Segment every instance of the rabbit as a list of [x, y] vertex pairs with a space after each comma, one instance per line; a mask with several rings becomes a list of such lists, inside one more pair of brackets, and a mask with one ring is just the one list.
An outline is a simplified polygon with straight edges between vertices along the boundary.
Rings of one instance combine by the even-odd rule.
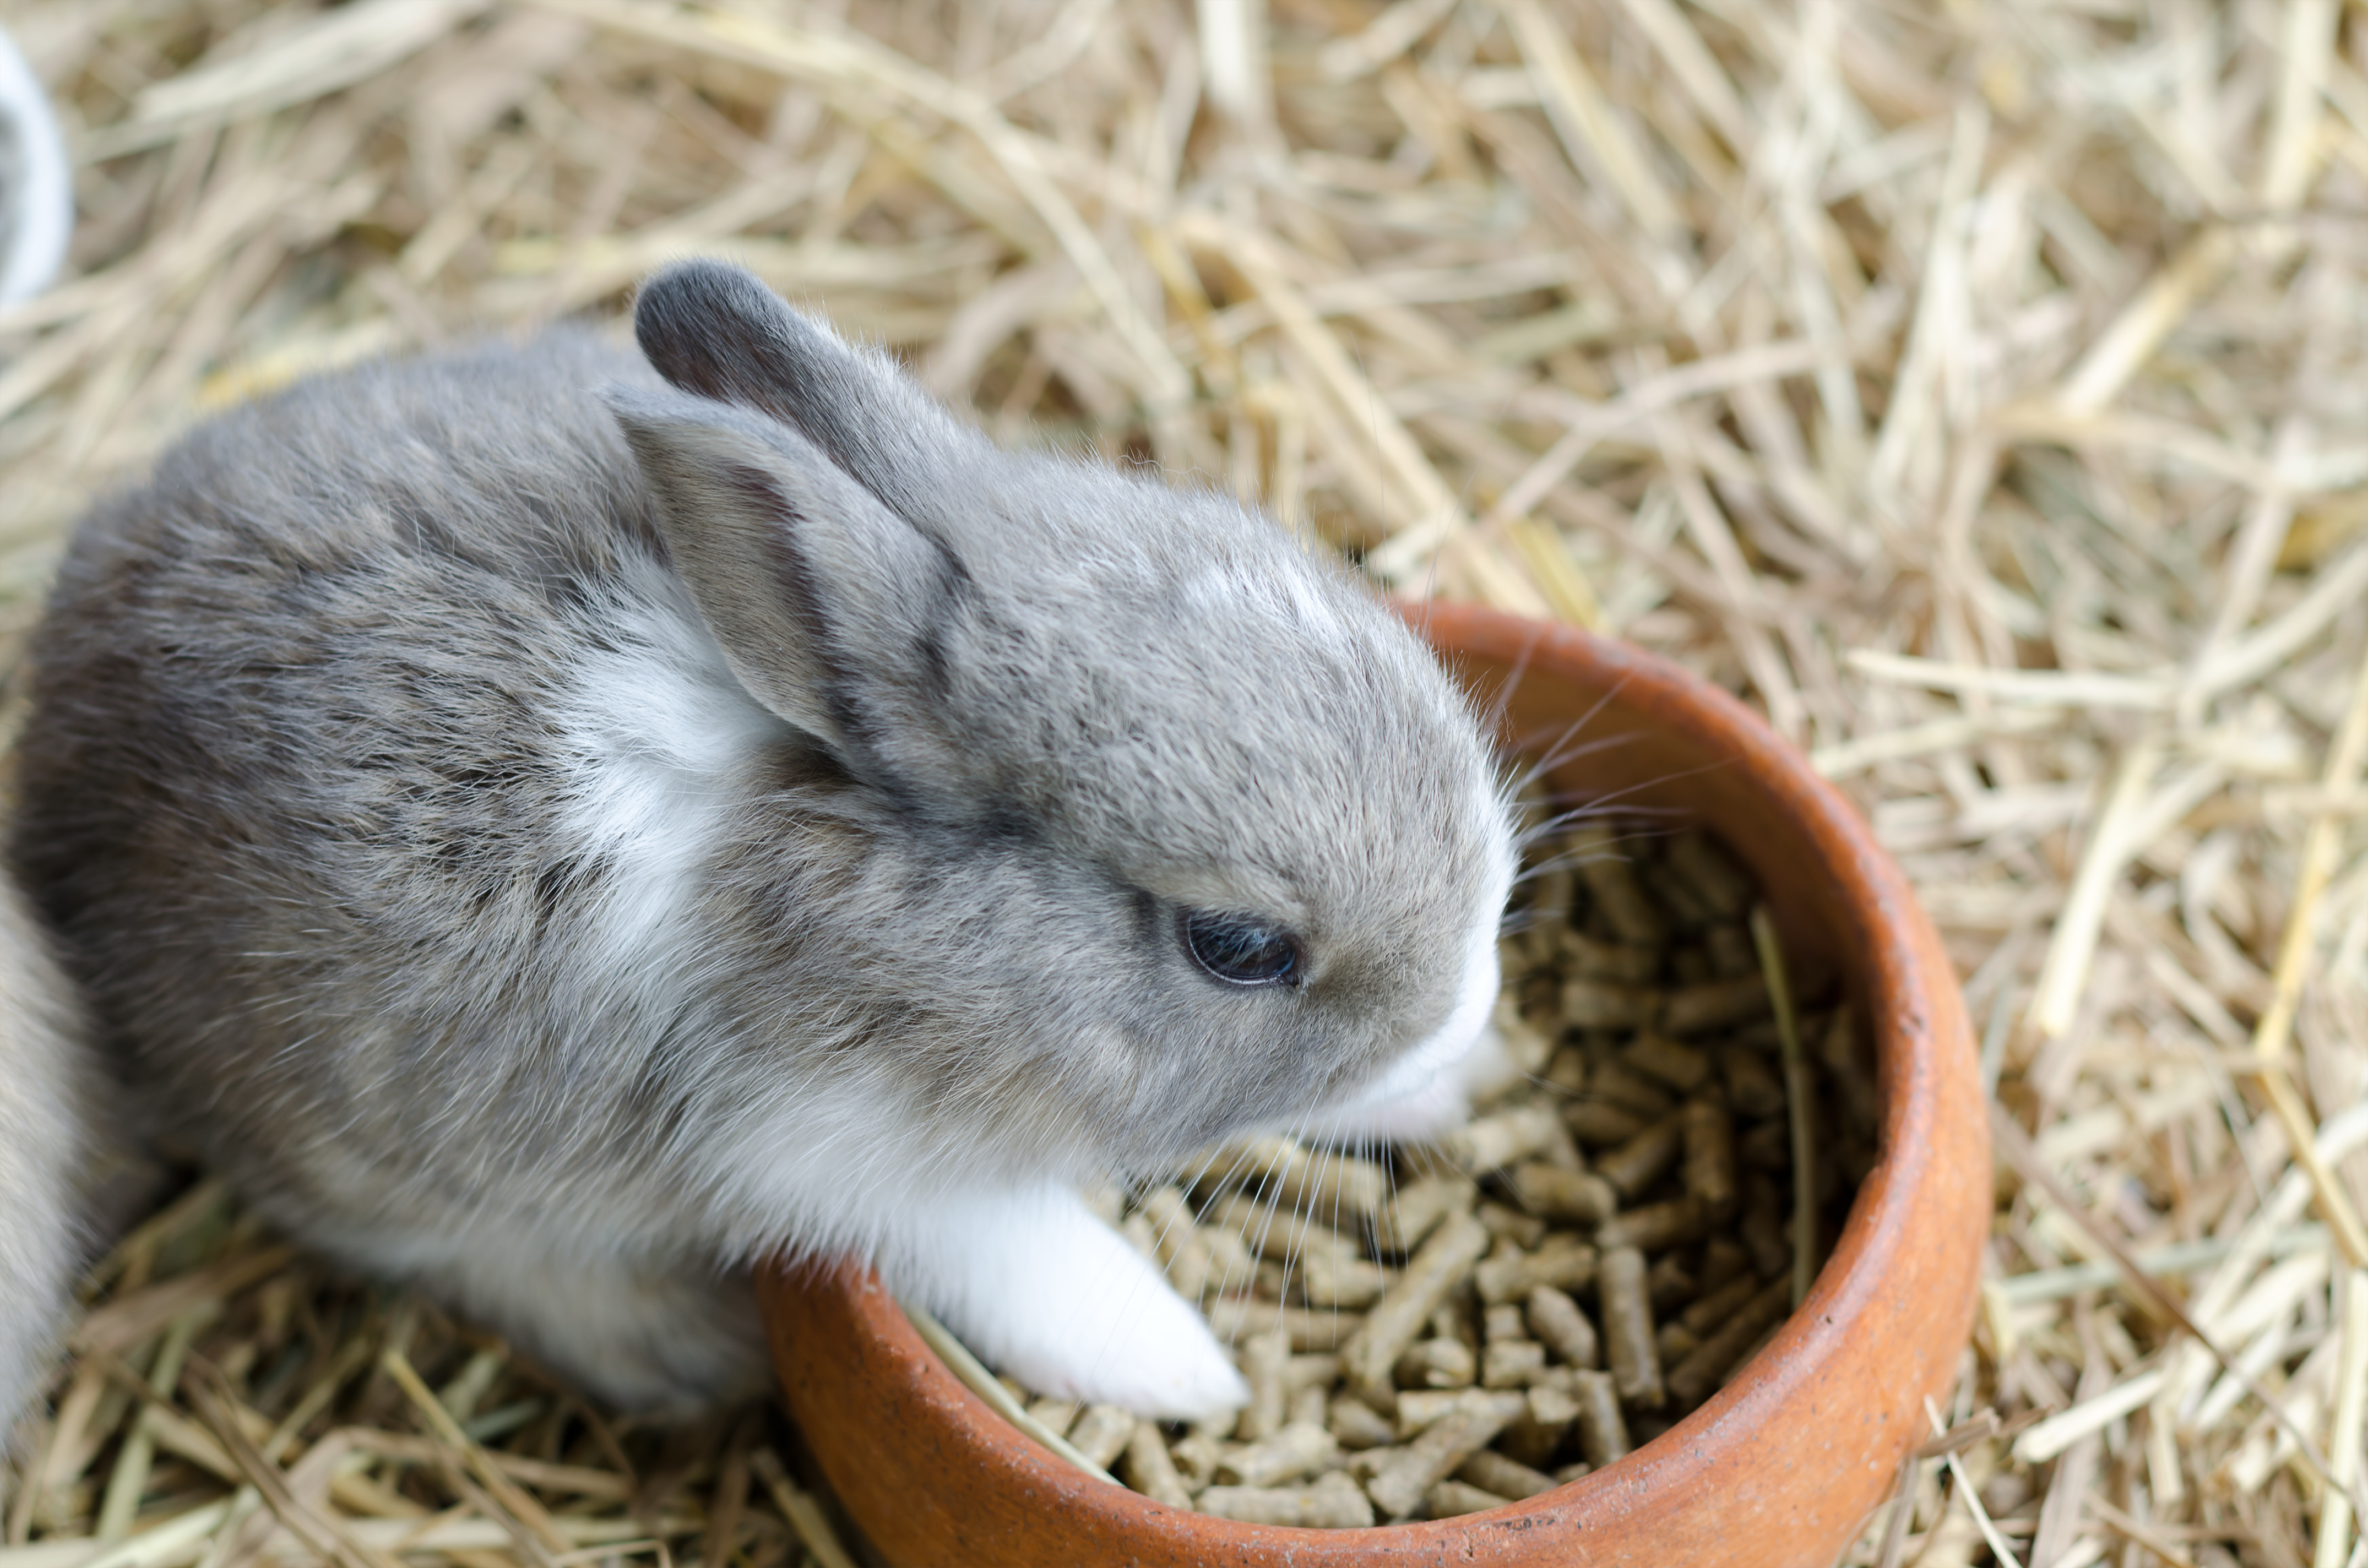
[[65, 1319], [73, 1277], [89, 1249], [86, 1179], [93, 1153], [89, 1132], [100, 1124], [94, 1099], [86, 1019], [17, 888], [0, 878], [0, 1459], [6, 1458], [14, 1422], [45, 1376]]
[[750, 1270], [768, 1256], [862, 1256], [994, 1364], [1045, 1392], [1190, 1418], [1241, 1403], [1246, 1385], [1201, 1318], [1077, 1193], [1108, 1173], [1140, 1179], [1245, 1129], [1412, 1127], [1452, 1113], [1457, 1076], [1490, 1052], [1498, 923], [1515, 865], [1508, 794], [1472, 704], [1403, 620], [1349, 574], [1232, 500], [1067, 458], [998, 449], [878, 351], [852, 346], [732, 265], [695, 260], [645, 281], [632, 313], [638, 355], [570, 328], [310, 381], [206, 423], [77, 530], [36, 638], [14, 858], [94, 1006], [107, 1062], [146, 1135], [189, 1146], [279, 1227], [354, 1269], [411, 1283], [621, 1407], [687, 1414], [754, 1391], [766, 1374]]

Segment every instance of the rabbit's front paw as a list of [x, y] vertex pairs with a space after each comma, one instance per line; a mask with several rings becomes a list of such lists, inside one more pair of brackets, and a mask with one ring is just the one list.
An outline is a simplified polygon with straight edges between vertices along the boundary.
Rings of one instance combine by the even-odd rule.
[[1205, 1417], [1247, 1403], [1247, 1388], [1201, 1315], [1172, 1290], [1155, 1267], [1067, 1191], [1047, 1188], [1017, 1194], [967, 1197], [937, 1205], [929, 1224], [899, 1236], [882, 1265], [899, 1293], [926, 1303], [988, 1363], [1044, 1394], [1124, 1406], [1143, 1415], [1184, 1419]]
[[1005, 1369], [1025, 1384], [1056, 1397], [1121, 1405], [1142, 1414], [1174, 1419], [1198, 1419], [1246, 1403], [1247, 1387], [1202, 1317], [1159, 1278], [1122, 1281], [1103, 1274], [1075, 1282], [1075, 1294], [1065, 1301], [1010, 1301], [1010, 1320], [1001, 1326]]

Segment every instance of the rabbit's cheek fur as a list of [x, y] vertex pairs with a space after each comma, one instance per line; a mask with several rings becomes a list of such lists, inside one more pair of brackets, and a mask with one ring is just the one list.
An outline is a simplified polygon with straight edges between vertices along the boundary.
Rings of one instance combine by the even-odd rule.
[[1497, 940], [1504, 895], [1500, 888], [1494, 899], [1482, 902], [1474, 929], [1467, 935], [1462, 977], [1452, 1010], [1437, 1029], [1398, 1058], [1366, 1088], [1326, 1110], [1315, 1122], [1321, 1135], [1343, 1139], [1424, 1137], [1444, 1130], [1466, 1114], [1465, 1086], [1481, 1073], [1481, 1061], [1493, 1053], [1497, 1040], [1488, 1021], [1501, 985]]
[[631, 589], [611, 608], [608, 645], [588, 657], [559, 719], [566, 759], [564, 819], [582, 863], [603, 868], [594, 972], [636, 976], [643, 985], [673, 991], [696, 955], [699, 922], [693, 918], [700, 879], [736, 804], [732, 781], [784, 727], [742, 689], [678, 583], [653, 560], [633, 556], [620, 571]]

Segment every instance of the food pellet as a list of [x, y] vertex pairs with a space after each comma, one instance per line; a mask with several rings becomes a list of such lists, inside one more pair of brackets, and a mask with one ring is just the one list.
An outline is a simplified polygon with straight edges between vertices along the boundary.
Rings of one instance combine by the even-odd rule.
[[1618, 1209], [1618, 1191], [1600, 1174], [1533, 1162], [1518, 1167], [1509, 1174], [1508, 1186], [1521, 1207], [1543, 1221], [1592, 1225], [1610, 1218]]
[[1645, 1279], [1647, 1267], [1642, 1251], [1633, 1246], [1615, 1246], [1601, 1256], [1600, 1279], [1605, 1358], [1622, 1403], [1646, 1409], [1658, 1409], [1666, 1400], [1654, 1335], [1655, 1326]]
[[1361, 1449], [1384, 1447], [1395, 1440], [1396, 1433], [1390, 1420], [1359, 1399], [1345, 1396], [1330, 1401], [1326, 1427], [1345, 1449]]
[[1390, 1373], [1399, 1355], [1410, 1345], [1440, 1299], [1452, 1290], [1486, 1251], [1491, 1239], [1486, 1228], [1468, 1213], [1451, 1213], [1408, 1262], [1403, 1274], [1374, 1304], [1362, 1325], [1342, 1346], [1344, 1370], [1353, 1392], [1384, 1405], [1391, 1396]]
[[1725, 1085], [1728, 1104], [1742, 1117], [1758, 1119], [1782, 1116], [1785, 1107], [1785, 1091], [1775, 1062], [1765, 1053], [1748, 1045], [1728, 1045], [1719, 1052], [1720, 1070]]
[[1483, 1448], [1527, 1407], [1525, 1399], [1519, 1394], [1474, 1392], [1465, 1395], [1456, 1407], [1432, 1423], [1375, 1470], [1365, 1489], [1379, 1512], [1390, 1519], [1411, 1517], [1430, 1487]]
[[1238, 1416], [1235, 1435], [1253, 1443], [1274, 1433], [1283, 1425], [1288, 1395], [1281, 1378], [1290, 1355], [1289, 1342], [1280, 1332], [1269, 1332], [1253, 1336], [1241, 1346], [1240, 1367], [1250, 1392], [1250, 1399]]
[[1724, 1107], [1704, 1099], [1689, 1102], [1680, 1116], [1683, 1133], [1682, 1178], [1688, 1196], [1701, 1205], [1713, 1222], [1724, 1221], [1733, 1211], [1736, 1199], [1735, 1140], [1731, 1117]]
[[1506, 1339], [1488, 1344], [1482, 1353], [1480, 1383], [1487, 1389], [1526, 1388], [1545, 1371], [1547, 1347], [1533, 1340]]
[[1258, 1333], [1280, 1330], [1294, 1350], [1320, 1351], [1333, 1349], [1360, 1328], [1364, 1320], [1360, 1313], [1292, 1306], [1249, 1298], [1231, 1297], [1209, 1304], [1208, 1312], [1212, 1325], [1220, 1340], [1238, 1345]]
[[1505, 1506], [1512, 1499], [1453, 1477], [1435, 1483], [1426, 1496], [1427, 1517], [1433, 1519], [1451, 1517]]
[[1742, 1217], [1738, 1228], [1739, 1238], [1751, 1254], [1754, 1267], [1763, 1278], [1781, 1274], [1790, 1266], [1792, 1245], [1782, 1216], [1782, 1199], [1774, 1183], [1762, 1175], [1745, 1185]]
[[1138, 1419], [1124, 1448], [1121, 1478], [1131, 1488], [1168, 1506], [1189, 1510], [1193, 1501], [1181, 1478], [1158, 1423]]
[[1534, 1288], [1526, 1301], [1526, 1321], [1534, 1337], [1556, 1354], [1566, 1366], [1590, 1370], [1599, 1365], [1600, 1342], [1594, 1326], [1571, 1296], [1548, 1285]]
[[1771, 1006], [1764, 980], [1756, 973], [1728, 979], [1710, 981], [1671, 990], [1659, 1014], [1661, 1027], [1678, 1036], [1694, 1034], [1769, 1016]]
[[1598, 1157], [1595, 1171], [1625, 1199], [1633, 1199], [1648, 1188], [1676, 1165], [1682, 1153], [1684, 1134], [1682, 1123], [1673, 1116], [1657, 1123], [1627, 1142]]
[[1399, 1192], [1394, 1201], [1386, 1203], [1374, 1223], [1376, 1244], [1387, 1252], [1410, 1253], [1452, 1214], [1471, 1212], [1477, 1201], [1478, 1188], [1471, 1179], [1459, 1176], [1433, 1176], [1412, 1183]]
[[1633, 865], [1610, 826], [1600, 822], [1582, 824], [1571, 834], [1569, 849], [1599, 910], [1621, 940], [1633, 946], [1657, 949], [1668, 944], [1668, 919], [1646, 893]]
[[1751, 1297], [1725, 1324], [1705, 1336], [1691, 1355], [1669, 1373], [1668, 1389], [1683, 1404], [1697, 1402], [1721, 1384], [1733, 1367], [1764, 1333], [1780, 1324], [1791, 1308], [1789, 1279], [1780, 1279]]
[[1676, 835], [1668, 845], [1666, 858], [1669, 871], [1690, 887], [1725, 922], [1737, 921], [1748, 910], [1754, 896], [1750, 880], [1716, 842], [1696, 828]]
[[1672, 1311], [1691, 1302], [1699, 1293], [1698, 1284], [1681, 1251], [1664, 1252], [1654, 1261], [1647, 1273], [1647, 1290], [1657, 1317], [1665, 1317]]
[[1665, 1432], [1741, 1372], [1790, 1315], [1795, 1247], [1839, 1233], [1851, 1186], [1881, 1151], [1872, 1051], [1806, 970], [1785, 973], [1800, 1025], [1817, 1224], [1793, 1230], [1793, 1117], [1759, 951], [1751, 881], [1716, 842], [1698, 831], [1634, 833], [1599, 818], [1531, 881], [1530, 924], [1502, 948], [1506, 983], [1495, 1015], [1510, 1070], [1478, 1095], [1473, 1119], [1430, 1142], [1361, 1158], [1264, 1135], [1205, 1152], [1188, 1172], [1128, 1201], [1111, 1189], [1097, 1209], [1201, 1306], [1242, 1369], [1252, 1396], [1245, 1409], [1184, 1427], [1012, 1392], [1074, 1449], [1160, 1505], [1258, 1524], [1340, 1528], [1455, 1516], [1543, 1495]]
[[1566, 1108], [1564, 1113], [1565, 1124], [1578, 1140], [1592, 1146], [1622, 1142], [1645, 1131], [1649, 1124], [1645, 1118], [1607, 1101], [1591, 1100], [1576, 1103]]
[[1600, 1246], [1656, 1251], [1700, 1237], [1708, 1224], [1708, 1213], [1697, 1200], [1689, 1197], [1669, 1199], [1621, 1212], [1605, 1221], [1598, 1229], [1597, 1239]]
[[1459, 1339], [1433, 1337], [1417, 1342], [1402, 1354], [1393, 1368], [1394, 1380], [1397, 1387], [1417, 1389], [1454, 1389], [1471, 1386], [1477, 1369], [1474, 1351]]
[[1564, 1045], [1554, 1051], [1543, 1076], [1544, 1085], [1564, 1096], [1577, 1096], [1586, 1088], [1588, 1072], [1585, 1053], [1573, 1047]]
[[1632, 946], [1600, 940], [1563, 926], [1559, 932], [1559, 944], [1575, 975], [1630, 985], [1644, 985], [1655, 979], [1662, 964], [1662, 955], [1656, 948]]
[[1712, 1061], [1704, 1051], [1648, 1032], [1622, 1050], [1618, 1059], [1622, 1063], [1682, 1095], [1697, 1090], [1712, 1073]]
[[1441, 1152], [1466, 1175], [1477, 1176], [1520, 1161], [1553, 1146], [1563, 1133], [1557, 1108], [1542, 1103], [1478, 1120], [1447, 1133], [1437, 1142]]
[[1107, 1469], [1126, 1447], [1135, 1432], [1137, 1418], [1130, 1412], [1115, 1406], [1100, 1404], [1089, 1406], [1066, 1433], [1068, 1441], [1091, 1463]]
[[1577, 1407], [1577, 1417], [1582, 1451], [1588, 1465], [1600, 1468], [1629, 1452], [1628, 1434], [1615, 1382], [1611, 1372], [1581, 1370], [1575, 1375], [1573, 1391]]
[[1032, 1400], [1024, 1407], [1030, 1416], [1057, 1436], [1065, 1436], [1071, 1424], [1083, 1407], [1079, 1402], [1045, 1398]]
[[1655, 991], [1576, 976], [1565, 984], [1562, 994], [1563, 1016], [1576, 1025], [1600, 1028], [1634, 1028], [1651, 1024], [1661, 1011], [1662, 997]]
[[1701, 1291], [1706, 1294], [1718, 1290], [1745, 1275], [1751, 1267], [1750, 1255], [1741, 1243], [1729, 1235], [1714, 1234], [1705, 1243], [1700, 1276]]
[[1222, 1457], [1216, 1467], [1217, 1480], [1255, 1487], [1266, 1487], [1327, 1471], [1341, 1453], [1338, 1443], [1329, 1431], [1320, 1426], [1292, 1424]]
[[1345, 1472], [1334, 1471], [1304, 1488], [1263, 1488], [1245, 1486], [1210, 1486], [1195, 1501], [1200, 1512], [1245, 1523], [1315, 1528], [1361, 1528], [1375, 1523], [1373, 1506], [1363, 1489]]
[[1552, 1490], [1557, 1483], [1552, 1477], [1491, 1449], [1483, 1449], [1468, 1458], [1457, 1471], [1455, 1478], [1508, 1499], [1519, 1500]]
[[1411, 1438], [1422, 1430], [1461, 1406], [1465, 1402], [1462, 1392], [1418, 1391], [1401, 1394], [1397, 1402], [1398, 1411], [1394, 1440]]
[[1473, 1278], [1482, 1301], [1490, 1303], [1522, 1300], [1540, 1284], [1567, 1290], [1579, 1289], [1593, 1280], [1597, 1265], [1596, 1248], [1566, 1233], [1550, 1234], [1533, 1253], [1516, 1248], [1493, 1254], [1473, 1270]]
[[1201, 1229], [1195, 1224], [1184, 1193], [1176, 1187], [1163, 1187], [1145, 1196], [1141, 1209], [1152, 1222], [1155, 1255], [1178, 1291], [1189, 1300], [1199, 1298], [1214, 1281], [1215, 1265]]
[[1579, 1414], [1570, 1368], [1554, 1368], [1527, 1392], [1524, 1409], [1500, 1436], [1498, 1447], [1508, 1456], [1525, 1464], [1542, 1465], [1550, 1461], [1574, 1426]]
[[1224, 1458], [1223, 1441], [1207, 1432], [1189, 1431], [1184, 1437], [1171, 1443], [1169, 1450], [1174, 1466], [1190, 1490], [1196, 1492], [1213, 1481], [1218, 1465]]
[[1217, 1153], [1209, 1163], [1219, 1172], [1228, 1172], [1242, 1184], [1269, 1196], [1292, 1211], [1311, 1215], [1371, 1217], [1387, 1197], [1390, 1188], [1389, 1173], [1372, 1162], [1321, 1150], [1311, 1150], [1286, 1137], [1256, 1139]]
[[1547, 1221], [1536, 1214], [1494, 1202], [1481, 1203], [1474, 1211], [1475, 1216], [1493, 1236], [1511, 1241], [1524, 1249], [1534, 1248], [1542, 1242], [1548, 1230]]
[[1586, 1092], [1595, 1099], [1607, 1102], [1655, 1122], [1675, 1110], [1677, 1101], [1663, 1085], [1615, 1059], [1605, 1058], [1590, 1067]]
[[1685, 1309], [1679, 1320], [1683, 1328], [1698, 1338], [1712, 1332], [1728, 1321], [1759, 1292], [1759, 1282], [1756, 1277], [1747, 1275], [1730, 1280], [1713, 1293], [1706, 1295]]

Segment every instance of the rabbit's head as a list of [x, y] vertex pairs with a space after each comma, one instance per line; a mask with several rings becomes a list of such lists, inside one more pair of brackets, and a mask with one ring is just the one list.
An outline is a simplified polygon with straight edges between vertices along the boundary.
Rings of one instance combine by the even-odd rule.
[[844, 1056], [894, 1079], [912, 1120], [1002, 1153], [1007, 1167], [1154, 1169], [1222, 1136], [1417, 1088], [1479, 1040], [1497, 990], [1496, 935], [1514, 858], [1495, 764], [1466, 699], [1412, 632], [1369, 591], [1229, 500], [1051, 456], [1007, 454], [949, 415], [882, 355], [850, 347], [733, 267], [692, 262], [651, 280], [635, 311], [639, 342], [671, 390], [615, 389], [607, 394], [652, 489], [670, 560], [742, 686], [800, 738], [800, 778], [830, 785], [783, 795], [784, 833], [835, 845], [832, 872], [771, 896], [761, 854], [742, 858], [745, 919], [796, 925], [807, 960], [827, 947], [847, 1039]]

